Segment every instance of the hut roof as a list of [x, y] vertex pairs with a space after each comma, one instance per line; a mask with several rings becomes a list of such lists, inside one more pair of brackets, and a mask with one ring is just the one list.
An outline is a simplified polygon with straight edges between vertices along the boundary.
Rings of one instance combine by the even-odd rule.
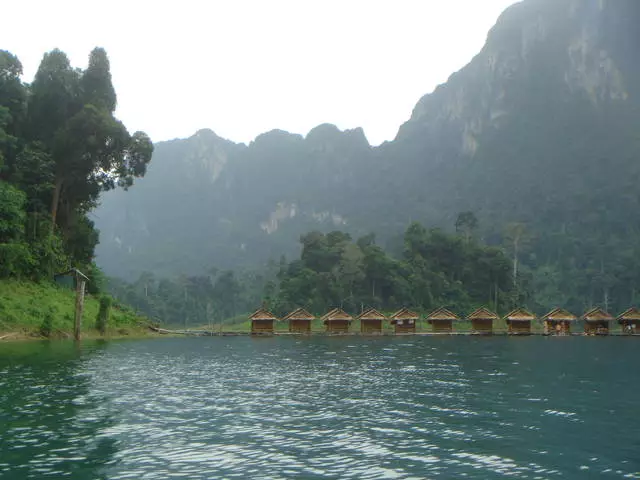
[[610, 321], [614, 318], [607, 312], [603, 309], [599, 307], [594, 307], [583, 315], [582, 319], [588, 322], [593, 321]]
[[298, 308], [291, 312], [283, 318], [284, 321], [293, 320], [314, 320], [315, 316], [311, 314], [302, 308]]
[[278, 320], [276, 316], [275, 316], [270, 312], [264, 308], [260, 308], [255, 312], [251, 315], [249, 317], [250, 320]]
[[480, 307], [468, 315], [467, 319], [471, 320], [476, 319], [480, 320], [483, 319], [498, 320], [499, 316], [495, 313], [491, 311], [484, 307]]
[[390, 318], [393, 320], [418, 320], [420, 316], [416, 313], [406, 308], [402, 308], [393, 314]]
[[513, 321], [531, 321], [536, 319], [536, 315], [523, 308], [516, 308], [504, 317], [506, 320]]
[[552, 310], [542, 317], [543, 320], [569, 321], [574, 321], [578, 318], [573, 314], [562, 308], [559, 307]]
[[459, 317], [447, 309], [443, 307], [437, 309], [431, 313], [425, 318], [428, 320], [459, 320]]
[[349, 321], [353, 320], [353, 317], [339, 308], [334, 308], [325, 314], [321, 319], [322, 321], [345, 320]]
[[373, 308], [369, 308], [357, 316], [356, 318], [360, 320], [386, 320], [386, 316], [375, 309]]
[[640, 310], [636, 307], [631, 307], [619, 315], [617, 318], [619, 321], [630, 320], [640, 320]]

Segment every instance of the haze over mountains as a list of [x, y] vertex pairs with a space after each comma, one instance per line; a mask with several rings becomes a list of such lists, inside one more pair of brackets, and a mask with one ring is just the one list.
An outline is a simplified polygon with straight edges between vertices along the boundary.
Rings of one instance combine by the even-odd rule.
[[232, 143], [205, 129], [187, 139], [158, 143], [148, 173], [129, 191], [108, 192], [94, 215], [101, 234], [97, 263], [110, 275], [132, 278], [147, 270], [162, 276], [202, 272], [212, 266], [223, 268], [256, 267], [283, 254], [296, 255], [299, 235], [312, 230], [344, 230], [355, 236], [376, 232], [379, 243], [391, 245], [412, 220], [451, 230], [458, 212], [471, 210], [480, 218], [480, 234], [491, 243], [508, 243], [504, 229], [515, 222], [525, 225], [530, 237], [523, 261], [533, 269], [552, 264], [559, 284], [570, 280], [571, 271], [590, 269], [611, 276], [619, 265], [637, 257], [640, 156], [640, 64], [636, 53], [640, 43], [640, 2], [629, 0], [526, 0], [507, 9], [489, 33], [485, 46], [473, 60], [432, 93], [419, 100], [410, 119], [400, 128], [396, 139], [373, 149], [361, 129], [342, 131], [331, 125], [319, 125], [304, 137], [277, 130], [261, 135], [248, 145]]

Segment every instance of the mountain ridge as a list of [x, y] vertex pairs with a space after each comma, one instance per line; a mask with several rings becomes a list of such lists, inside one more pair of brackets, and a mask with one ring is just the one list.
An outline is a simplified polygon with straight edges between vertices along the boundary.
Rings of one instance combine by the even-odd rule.
[[551, 264], [566, 276], [575, 268], [585, 271], [612, 269], [615, 262], [599, 245], [632, 245], [626, 235], [640, 227], [630, 214], [640, 205], [635, 179], [640, 175], [638, 143], [640, 64], [632, 53], [640, 44], [635, 22], [640, 20], [639, 4], [630, 0], [525, 0], [506, 9], [489, 33], [485, 45], [471, 61], [432, 92], [421, 98], [393, 141], [371, 147], [362, 129], [343, 130], [325, 123], [302, 135], [272, 129], [246, 145], [233, 143], [203, 129], [188, 139], [158, 143], [147, 176], [128, 192], [110, 192], [96, 213], [102, 236], [97, 259], [109, 274], [132, 278], [145, 269], [163, 274], [198, 273], [211, 266], [222, 268], [256, 267], [283, 254], [297, 255], [299, 235], [310, 230], [344, 230], [357, 237], [375, 231], [381, 244], [392, 247], [395, 236], [414, 220], [451, 230], [458, 212], [474, 211], [480, 220], [481, 234], [489, 243], [510, 245], [505, 228], [512, 223], [526, 224], [533, 238], [523, 261], [534, 270]]

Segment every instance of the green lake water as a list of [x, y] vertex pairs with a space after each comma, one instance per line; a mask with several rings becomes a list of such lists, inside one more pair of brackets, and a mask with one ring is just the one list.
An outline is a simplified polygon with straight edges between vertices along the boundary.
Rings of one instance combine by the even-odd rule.
[[486, 479], [507, 477], [537, 479], [640, 478], [640, 338], [561, 338], [393, 337], [289, 338], [211, 337], [109, 342], [0, 344], [0, 479], [55, 478], [92, 479], [204, 479], [351, 478], [374, 479], [475, 478]]

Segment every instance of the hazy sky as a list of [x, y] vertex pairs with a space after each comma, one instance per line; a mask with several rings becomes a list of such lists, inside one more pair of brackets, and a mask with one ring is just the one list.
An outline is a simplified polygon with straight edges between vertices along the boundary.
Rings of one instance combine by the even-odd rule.
[[261, 133], [276, 128], [304, 134], [320, 123], [333, 123], [342, 129], [362, 126], [372, 145], [394, 138], [399, 126], [408, 119], [417, 100], [469, 61], [481, 48], [488, 32], [501, 12], [516, 0], [240, 0], [122, 1], [20, 0], [2, 6], [4, 20], [0, 32], [0, 47], [18, 55], [24, 66], [26, 82], [31, 80], [45, 51], [58, 47], [68, 54], [74, 66], [86, 68], [88, 55], [93, 46], [103, 46], [110, 56], [113, 78], [118, 96], [118, 115], [130, 130], [144, 130], [156, 141], [189, 136], [199, 129], [210, 128], [222, 136], [238, 142], [249, 142]]

